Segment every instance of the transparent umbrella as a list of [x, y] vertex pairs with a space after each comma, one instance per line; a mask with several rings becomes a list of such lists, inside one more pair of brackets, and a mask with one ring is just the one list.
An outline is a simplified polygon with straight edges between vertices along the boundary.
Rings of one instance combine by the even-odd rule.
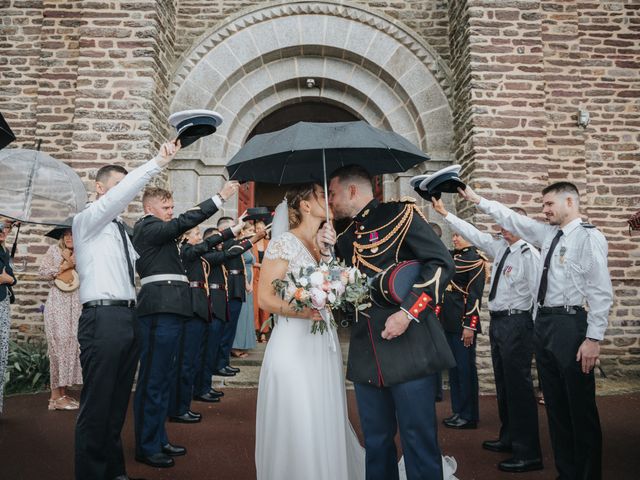
[[59, 225], [83, 209], [87, 201], [86, 190], [79, 176], [68, 166], [43, 152], [25, 149], [5, 149], [0, 152], [0, 215], [23, 222], [50, 225]]

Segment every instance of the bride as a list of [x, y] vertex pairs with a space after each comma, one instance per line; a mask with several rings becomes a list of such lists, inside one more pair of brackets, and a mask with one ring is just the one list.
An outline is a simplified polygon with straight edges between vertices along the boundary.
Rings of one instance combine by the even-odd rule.
[[[311, 309], [295, 312], [288, 303], [275, 294], [272, 284], [273, 279], [284, 279], [289, 272], [298, 272], [300, 267], [315, 266], [321, 259], [330, 259], [330, 252], [322, 250], [316, 243], [316, 234], [325, 218], [324, 191], [319, 185], [307, 184], [292, 188], [286, 193], [285, 200], [277, 209], [273, 224], [273, 238], [266, 251], [261, 272], [258, 294], [260, 308], [274, 314], [278, 318], [266, 348], [259, 380], [257, 407], [255, 460], [258, 480], [360, 480], [365, 478], [365, 454], [348, 419], [342, 356], [335, 327], [330, 326], [328, 332], [311, 334], [312, 322], [323, 321], [319, 311]], [[456, 478], [447, 473], [444, 478]]]

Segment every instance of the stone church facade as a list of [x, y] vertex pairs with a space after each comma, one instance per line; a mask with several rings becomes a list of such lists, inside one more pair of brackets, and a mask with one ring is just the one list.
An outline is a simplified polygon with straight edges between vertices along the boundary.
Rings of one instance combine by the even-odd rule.
[[[581, 191], [584, 217], [602, 229], [609, 241], [609, 264], [616, 295], [601, 359], [607, 373], [640, 374], [640, 261], [638, 237], [629, 235], [626, 219], [640, 208], [640, 48], [640, 3], [636, 0], [589, 1], [585, 0], [375, 0], [363, 1], [137, 0], [126, 1], [50, 0], [0, 0], [0, 109], [19, 139], [12, 146], [29, 148], [42, 139], [42, 149], [73, 167], [91, 188], [92, 176], [100, 165], [117, 162], [131, 169], [153, 156], [162, 140], [173, 135], [165, 119], [172, 112], [192, 108], [209, 108], [221, 113], [225, 121], [216, 133], [183, 150], [161, 182], [172, 186], [179, 211], [217, 190], [224, 181], [224, 164], [253, 134], [287, 121], [316, 119], [317, 113], [357, 118], [404, 135], [433, 158], [412, 172], [382, 178], [382, 194], [386, 199], [410, 194], [407, 177], [454, 163], [463, 164], [462, 176], [482, 195], [525, 208], [531, 216], [540, 217], [540, 191], [548, 182], [566, 179], [575, 182]], [[17, 304], [12, 313], [14, 333], [20, 340], [43, 334], [40, 308], [48, 289], [36, 276], [38, 258], [47, 248], [41, 229], [25, 227], [16, 262], [20, 266]], [[490, 220], [463, 203], [456, 205], [458, 213], [483, 228], [491, 228]], [[247, 186], [240, 201], [249, 205], [270, 194], [266, 186]], [[479, 368], [484, 380], [489, 378], [490, 364], [487, 338], [480, 339]], [[141, 212], [136, 202], [126, 215], [133, 221]], [[590, 115], [587, 125], [578, 125], [579, 110]], [[437, 215], [424, 205], [425, 214], [438, 223]], [[226, 213], [235, 215], [238, 205], [231, 205]]]

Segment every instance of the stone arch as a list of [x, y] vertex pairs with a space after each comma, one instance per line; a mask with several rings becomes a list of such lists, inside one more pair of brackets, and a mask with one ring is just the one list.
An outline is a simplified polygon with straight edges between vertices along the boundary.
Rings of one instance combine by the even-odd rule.
[[[298, 1], [269, 4], [240, 13], [204, 36], [180, 60], [171, 85], [171, 112], [192, 108], [209, 108], [220, 112], [226, 120], [217, 132], [181, 152], [182, 161], [173, 167], [172, 180], [178, 204], [190, 204], [198, 198], [198, 190], [210, 191], [221, 183], [224, 164], [242, 145], [257, 123], [268, 114], [287, 104], [313, 99], [335, 104], [374, 125], [401, 133], [433, 157], [433, 169], [449, 161], [453, 136], [452, 115], [447, 93], [450, 85], [450, 72], [436, 53], [415, 34], [398, 22], [379, 13], [357, 5], [327, 1]], [[402, 194], [400, 183], [390, 176], [388, 196]], [[318, 88], [306, 88], [306, 78], [313, 78]]]

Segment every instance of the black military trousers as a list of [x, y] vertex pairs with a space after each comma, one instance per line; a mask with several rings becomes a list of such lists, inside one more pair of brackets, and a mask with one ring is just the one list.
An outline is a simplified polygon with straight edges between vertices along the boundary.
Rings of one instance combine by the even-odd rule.
[[576, 361], [576, 355], [579, 347], [585, 339], [587, 325], [586, 312], [581, 310], [574, 314], [538, 314], [534, 326], [537, 363], [544, 395], [555, 462], [561, 480], [601, 480], [602, 437], [595, 397], [595, 380], [593, 371], [588, 374], [582, 373], [581, 363]]
[[498, 410], [501, 423], [499, 439], [503, 444], [512, 446], [514, 457], [518, 459], [529, 460], [541, 458], [538, 423], [538, 413], [531, 373], [531, 366], [534, 349], [533, 336], [533, 322], [530, 312], [511, 315], [491, 315], [490, 335], [491, 352], [497, 396]]
[[83, 381], [80, 403], [80, 408], [75, 431], [75, 480], [110, 480], [126, 473], [125, 464], [120, 435], [125, 418], [138, 359], [138, 348], [134, 329], [135, 313], [133, 308], [114, 306], [97, 306], [83, 309], [79, 320], [78, 335]]

